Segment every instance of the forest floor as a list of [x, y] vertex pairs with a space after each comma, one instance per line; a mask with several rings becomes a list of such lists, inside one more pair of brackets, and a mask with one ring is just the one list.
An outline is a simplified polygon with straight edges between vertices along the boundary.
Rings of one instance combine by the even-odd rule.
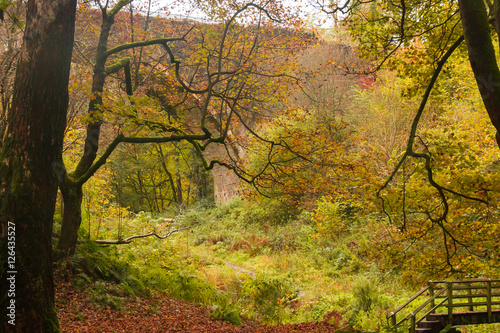
[[[58, 315], [62, 331], [66, 333], [81, 332], [91, 333], [124, 332], [131, 333], [138, 332], [142, 333], [165, 332], [231, 332], [252, 333], [319, 332], [338, 332], [339, 328], [325, 321], [274, 326], [260, 326], [253, 323], [247, 322], [240, 326], [234, 325], [211, 316], [209, 308], [185, 301], [171, 298], [158, 292], [154, 292], [152, 296], [145, 298], [127, 298], [120, 309], [112, 309], [97, 305], [91, 299], [91, 292], [83, 289], [76, 289], [67, 282], [56, 281], [56, 305], [58, 309]], [[330, 322], [335, 322], [335, 318], [330, 318]]]

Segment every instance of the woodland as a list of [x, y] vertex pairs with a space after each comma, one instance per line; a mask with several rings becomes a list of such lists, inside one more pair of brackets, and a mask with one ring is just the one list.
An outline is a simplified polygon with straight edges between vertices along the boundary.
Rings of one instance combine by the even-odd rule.
[[[387, 316], [429, 281], [498, 278], [500, 270], [500, 90], [499, 48], [500, 36], [500, 0], [349, 0], [345, 1], [239, 0], [105, 0], [0, 0], [0, 328], [1, 332], [390, 332]], [[500, 324], [465, 326], [461, 332], [500, 332]]]

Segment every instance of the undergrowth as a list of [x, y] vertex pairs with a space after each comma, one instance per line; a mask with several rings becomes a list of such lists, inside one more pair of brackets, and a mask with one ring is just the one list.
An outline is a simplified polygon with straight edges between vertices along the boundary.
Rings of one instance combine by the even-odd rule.
[[[408, 293], [403, 292], [397, 276], [387, 276], [372, 262], [368, 262], [363, 254], [370, 245], [370, 233], [361, 227], [354, 232], [347, 232], [334, 239], [321, 237], [316, 224], [309, 212], [288, 211], [277, 201], [254, 203], [237, 198], [224, 206], [200, 206], [186, 211], [173, 222], [163, 219], [173, 217], [141, 213], [122, 221], [120, 233], [126, 236], [153, 231], [163, 234], [170, 230], [186, 226], [197, 225], [163, 240], [152, 238], [138, 239], [127, 245], [101, 247], [89, 239], [81, 243], [75, 255], [59, 264], [60, 272], [71, 272], [74, 286], [92, 289], [91, 300], [98, 306], [122, 309], [125, 297], [147, 297], [150, 290], [155, 289], [174, 297], [209, 306], [213, 316], [237, 324], [241, 323], [240, 316], [266, 324], [279, 324], [323, 320], [336, 321], [337, 327], [351, 327], [364, 331], [378, 330], [386, 325], [385, 314], [407, 299]], [[115, 225], [100, 229], [101, 237], [113, 238], [119, 233]], [[83, 230], [82, 235], [88, 235], [88, 230]]]

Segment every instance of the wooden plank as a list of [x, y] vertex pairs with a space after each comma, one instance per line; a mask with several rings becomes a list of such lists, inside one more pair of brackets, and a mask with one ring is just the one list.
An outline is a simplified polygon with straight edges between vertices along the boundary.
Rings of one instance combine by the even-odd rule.
[[488, 318], [488, 322], [491, 323], [492, 321], [492, 311], [491, 313], [492, 302], [491, 295], [492, 297], [491, 288], [491, 281], [490, 281], [486, 283], [488, 288], [487, 291], [487, 306]]
[[435, 314], [435, 310], [443, 305], [446, 301], [446, 299], [445, 299], [439, 303], [431, 308], [427, 313], [423, 314], [421, 318], [416, 321], [416, 325], [417, 324], [427, 317], [427, 316], [431, 314]]
[[[469, 289], [467, 290], [468, 298], [469, 303], [473, 303], [472, 289]], [[469, 307], [469, 311], [474, 311], [474, 305], [470, 305]], [[467, 286], [470, 287], [472, 286], [471, 283], [468, 283]]]
[[[459, 295], [461, 294], [455, 294], [454, 297], [455, 299], [462, 298], [467, 298], [471, 297], [476, 298], [486, 298], [489, 296], [486, 294], [473, 294], [469, 295], [465, 294]], [[491, 297], [493, 298], [496, 297], [500, 297], [500, 294], [496, 293], [491, 293]]]
[[469, 287], [455, 287], [452, 289], [457, 290], [469, 290], [473, 289], [478, 290], [485, 290], [488, 288], [485, 286], [473, 286]]
[[[405, 321], [411, 318], [411, 317], [414, 313], [417, 314], [431, 302], [431, 300], [429, 299], [426, 301], [418, 307], [411, 313], [404, 318], [399, 321], [395, 326], [400, 324]], [[437, 308], [440, 306], [446, 301], [446, 299], [444, 300], [436, 306], [433, 308]], [[439, 295], [445, 291], [447, 290], [443, 289], [437, 294], [434, 295]], [[395, 314], [394, 315], [395, 317]]]
[[447, 286], [448, 305], [448, 319], [450, 324], [453, 324], [453, 283], [448, 281]]
[[454, 308], [461, 307], [479, 306], [487, 306], [487, 302], [476, 302], [468, 303], [470, 302], [466, 302], [464, 303], [454, 303], [453, 306]]
[[[487, 311], [476, 311], [474, 312], [454, 312], [453, 317], [453, 325], [469, 325], [484, 324], [488, 323], [488, 315]], [[438, 320], [446, 325], [448, 322], [448, 315], [445, 313], [438, 313], [434, 314], [431, 314], [432, 320]], [[500, 322], [500, 311], [492, 311], [492, 316], [493, 322]]]
[[[393, 327], [396, 327], [405, 321], [410, 321], [410, 331], [415, 332], [416, 325], [430, 315], [438, 315], [442, 318], [445, 317], [448, 323], [459, 325], [465, 325], [477, 323], [485, 323], [500, 322], [500, 309], [496, 306], [500, 306], [500, 280], [480, 279], [473, 279], [462, 281], [429, 281], [428, 287], [421, 290], [387, 317]], [[396, 314], [402, 310], [409, 307], [411, 303], [424, 294], [429, 289], [429, 296], [425, 295], [426, 300], [403, 319], [397, 321]], [[418, 314], [430, 304], [431, 309], [422, 315]], [[458, 308], [467, 308], [468, 312], [457, 312]], [[436, 313], [439, 307], [444, 308], [445, 313]], [[486, 308], [486, 311], [477, 311], [477, 307]], [[464, 299], [464, 303], [459, 301]], [[437, 299], [442, 300], [436, 302]]]
[[434, 285], [431, 280], [428, 284], [429, 291], [429, 295], [431, 298], [431, 308], [435, 307], [435, 300], [434, 289]]

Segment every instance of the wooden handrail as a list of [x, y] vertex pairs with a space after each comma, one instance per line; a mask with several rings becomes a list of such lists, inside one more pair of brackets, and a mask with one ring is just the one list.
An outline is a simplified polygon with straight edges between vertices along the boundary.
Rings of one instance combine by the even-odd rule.
[[426, 291], [430, 288], [428, 287], [423, 289], [413, 296], [405, 303], [399, 307], [394, 311], [391, 314], [391, 315], [387, 317], [389, 318], [393, 316], [394, 316], [400, 311], [416, 299]]
[[449, 282], [453, 282], [455, 284], [464, 284], [468, 283], [485, 282], [500, 282], [500, 279], [496, 279], [480, 278], [480, 279], [460, 280], [448, 280], [434, 281], [436, 280], [431, 281], [432, 283], [437, 284], [441, 284]]
[[420, 322], [429, 315], [436, 312], [434, 311], [436, 310], [443, 305], [446, 301], [446, 298], [439, 303], [433, 307], [418, 320], [416, 322], [417, 325]]
[[[429, 315], [436, 312], [440, 308], [445, 307], [448, 314], [448, 319], [451, 324], [453, 321], [453, 314], [454, 308], [468, 307], [468, 311], [473, 311], [474, 307], [485, 306], [488, 316], [488, 322], [492, 322], [492, 311], [494, 306], [500, 305], [500, 300], [492, 300], [496, 297], [500, 298], [500, 280], [496, 279], [470, 279], [472, 280], [450, 281], [430, 281], [428, 287], [421, 290], [413, 296], [406, 302], [386, 317], [390, 321], [390, 325], [394, 328], [409, 320], [410, 322], [410, 332], [415, 332], [416, 326]], [[423, 303], [419, 305], [403, 318], [397, 322], [396, 315], [404, 309], [410, 309], [410, 305], [424, 294], [429, 289], [429, 294]], [[426, 312], [420, 316], [419, 313], [426, 308], [430, 303], [431, 308]], [[453, 301], [467, 299], [467, 302], [458, 303]], [[435, 306], [436, 299], [442, 299]], [[500, 310], [500, 307], [496, 307], [495, 310]]]
[[[411, 315], [414, 313], [415, 315], [428, 305], [431, 301], [431, 300], [436, 299], [436, 297], [445, 291], [445, 288], [438, 293], [435, 294], [434, 297], [429, 299], [414, 310], [413, 311], [412, 313], [408, 315], [404, 318], [400, 320], [397, 324], [398, 325], [407, 320], [410, 319]], [[439, 303], [442, 304], [443, 302]]]

